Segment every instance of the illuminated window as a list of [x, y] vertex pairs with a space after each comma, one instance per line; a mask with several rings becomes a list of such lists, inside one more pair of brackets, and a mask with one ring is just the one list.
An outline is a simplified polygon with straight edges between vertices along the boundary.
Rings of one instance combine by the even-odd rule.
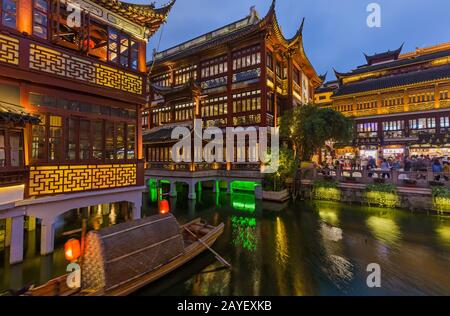
[[61, 159], [62, 147], [61, 149], [62, 143], [62, 119], [60, 116], [56, 116], [50, 115], [49, 118], [49, 126], [48, 149], [48, 156], [49, 160], [54, 161], [60, 161]]
[[5, 135], [5, 131], [0, 130], [0, 167], [5, 167], [6, 165], [6, 150]]
[[47, 0], [33, 0], [33, 35], [37, 36], [44, 39], [47, 39], [48, 33], [48, 21], [47, 17], [48, 11], [48, 4]]
[[127, 127], [127, 159], [134, 159], [136, 155], [135, 152], [135, 140], [136, 130], [135, 125], [131, 125], [130, 123]]
[[0, 130], [0, 168], [18, 168], [24, 166], [23, 153], [24, 146], [23, 145], [23, 135], [21, 131], [7, 130]]
[[15, 0], [2, 0], [1, 3], [1, 14], [2, 24], [5, 26], [12, 28], [16, 28], [16, 23], [17, 5], [17, 1]]
[[104, 139], [103, 122], [101, 121], [94, 121], [93, 123], [92, 121], [93, 129], [92, 128], [93, 136], [93, 158], [97, 160], [102, 160], [104, 157], [103, 153]]
[[86, 120], [80, 120], [79, 127], [80, 125], [79, 132], [79, 159], [82, 160], [89, 160], [90, 158], [90, 151], [91, 147], [90, 136], [91, 135], [90, 128], [90, 121]]
[[45, 150], [46, 142], [46, 115], [42, 115], [38, 118], [40, 118], [40, 123], [37, 125], [33, 125], [32, 130], [32, 159], [35, 161], [41, 161], [45, 159], [47, 155], [46, 154]]

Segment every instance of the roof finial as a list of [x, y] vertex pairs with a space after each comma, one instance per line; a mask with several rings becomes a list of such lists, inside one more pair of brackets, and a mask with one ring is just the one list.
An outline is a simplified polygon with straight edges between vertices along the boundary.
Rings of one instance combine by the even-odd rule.
[[305, 17], [303, 17], [301, 25], [299, 29], [299, 34], [302, 34], [304, 26], [305, 21]]

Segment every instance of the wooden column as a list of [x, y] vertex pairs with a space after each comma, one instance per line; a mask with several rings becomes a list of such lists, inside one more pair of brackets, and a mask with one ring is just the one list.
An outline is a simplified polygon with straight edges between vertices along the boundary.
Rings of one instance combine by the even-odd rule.
[[31, 35], [33, 31], [32, 24], [32, 9], [33, 1], [29, 0], [18, 0], [18, 4], [17, 6], [18, 10], [17, 19], [17, 28], [19, 32], [24, 33]]
[[138, 44], [138, 71], [143, 73], [147, 73], [146, 54], [146, 44], [145, 42], [139, 41]]
[[233, 126], [233, 106], [232, 91], [233, 69], [233, 68], [232, 48], [228, 47], [227, 56], [227, 70], [228, 68], [227, 75], [227, 124], [228, 128]]
[[[267, 89], [267, 49], [266, 44], [265, 37], [263, 37], [260, 44], [261, 45], [260, 49], [261, 53], [261, 76], [260, 80], [261, 94], [261, 119], [260, 126], [263, 127], [267, 126], [267, 100], [268, 96]], [[276, 124], [276, 117], [274, 116], [275, 126]]]
[[292, 56], [288, 55], [288, 78], [288, 87], [287, 85], [288, 91], [288, 100], [289, 106], [288, 104], [288, 109], [292, 109], [293, 107], [293, 67]]
[[404, 112], [409, 112], [409, 94], [407, 89], [405, 89], [404, 92]]
[[136, 142], [135, 144], [136, 158], [140, 160], [143, 159], [143, 144], [142, 123], [142, 110], [143, 106], [139, 105], [137, 105], [137, 114], [136, 135]]
[[377, 98], [377, 113], [378, 115], [382, 114], [382, 97], [381, 93], [378, 93]]
[[440, 95], [439, 84], [437, 83], [435, 84], [434, 95], [434, 100], [435, 104], [434, 107], [435, 109], [439, 109], [440, 107]]

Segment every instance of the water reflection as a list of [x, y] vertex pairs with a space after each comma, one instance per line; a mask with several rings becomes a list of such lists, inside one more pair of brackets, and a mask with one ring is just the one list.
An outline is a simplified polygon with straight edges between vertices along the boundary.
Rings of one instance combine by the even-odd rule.
[[389, 218], [377, 216], [372, 216], [367, 219], [367, 225], [378, 240], [384, 243], [389, 246], [393, 246], [397, 244], [401, 237], [400, 228], [392, 218]]
[[[212, 224], [225, 223], [224, 233], [213, 248], [234, 266], [231, 270], [223, 269], [210, 253], [204, 253], [182, 268], [136, 294], [139, 295], [369, 295], [450, 295], [450, 277], [448, 270], [450, 263], [450, 218], [443, 216], [431, 216], [400, 211], [355, 206], [326, 202], [312, 202], [292, 203], [278, 211], [264, 203], [256, 203], [252, 195], [213, 193], [205, 188], [200, 201], [187, 201], [187, 190], [179, 190], [177, 199], [171, 199], [171, 209], [181, 224], [198, 217], [202, 217]], [[43, 283], [52, 277], [63, 274], [65, 266], [64, 254], [60, 244], [53, 256], [41, 257], [36, 254], [39, 250], [39, 228], [34, 232], [27, 232], [25, 238], [29, 244], [26, 248], [26, 260], [23, 264], [12, 267], [7, 264], [9, 259], [6, 252], [0, 252], [0, 288], [16, 287], [31, 281]], [[96, 209], [91, 212], [94, 218], [90, 224], [95, 228], [124, 220], [123, 208], [117, 206], [114, 210]], [[381, 265], [383, 273], [382, 289], [370, 289], [366, 287], [367, 265], [375, 262]], [[152, 203], [150, 194], [145, 194], [144, 215], [152, 215], [158, 212], [156, 203]], [[78, 214], [74, 213], [74, 227], [78, 228]]]
[[233, 245], [237, 247], [241, 247], [241, 248], [250, 252], [256, 251], [257, 247], [256, 224], [256, 219], [247, 217], [237, 216], [232, 216], [231, 218], [233, 234]]

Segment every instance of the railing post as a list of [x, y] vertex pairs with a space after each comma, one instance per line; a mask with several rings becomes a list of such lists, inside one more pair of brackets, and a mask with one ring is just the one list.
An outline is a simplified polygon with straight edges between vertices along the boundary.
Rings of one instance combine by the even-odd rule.
[[397, 185], [398, 183], [398, 178], [399, 174], [397, 170], [392, 170], [391, 174], [392, 178], [391, 180], [392, 184]]

